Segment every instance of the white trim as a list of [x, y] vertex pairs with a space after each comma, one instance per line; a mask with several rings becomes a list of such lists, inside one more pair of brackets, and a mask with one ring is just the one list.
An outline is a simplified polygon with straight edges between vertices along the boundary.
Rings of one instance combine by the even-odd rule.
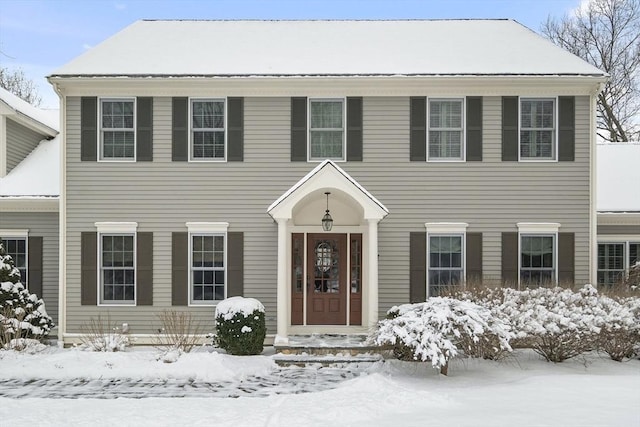
[[27, 229], [0, 229], [0, 238], [27, 238], [28, 236], [29, 230]]
[[[116, 97], [100, 97], [96, 100], [98, 104], [97, 109], [97, 127], [96, 125], [97, 133], [97, 162], [114, 163], [129, 163], [137, 161], [137, 97], [124, 96]], [[134, 141], [133, 139], [134, 154], [132, 158], [128, 157], [116, 158], [104, 158], [103, 153], [103, 138], [102, 115], [102, 101], [133, 101], [133, 127]]]
[[[466, 162], [466, 119], [467, 121], [466, 112], [466, 97], [427, 97], [426, 102], [426, 161], [436, 163], [457, 163]], [[461, 158], [455, 158], [451, 157], [443, 158], [430, 158], [429, 149], [430, 140], [429, 136], [430, 128], [430, 102], [433, 101], [462, 101], [462, 108], [461, 115], [462, 113], [461, 146]]]
[[[192, 261], [193, 249], [193, 236], [209, 236], [214, 237], [223, 236], [223, 244], [224, 258], [223, 262], [224, 280], [224, 293], [223, 300], [226, 299], [228, 292], [228, 238], [227, 229], [228, 223], [186, 223], [189, 229], [188, 238], [188, 267], [187, 271], [188, 277], [188, 307], [209, 307], [216, 306], [221, 300], [215, 300], [215, 284], [214, 287], [214, 300], [193, 300], [193, 277], [192, 273], [193, 265]], [[220, 228], [212, 226], [208, 227], [202, 224], [217, 225], [221, 225]], [[214, 229], [219, 231], [209, 231]]]
[[[188, 162], [201, 163], [208, 163], [212, 162], [219, 163], [224, 163], [228, 161], [228, 97], [224, 96], [225, 97], [188, 97], [188, 104]], [[224, 158], [193, 158], [193, 131], [192, 102], [194, 101], [223, 101], [224, 105]]]
[[[138, 294], [137, 281], [137, 233], [135, 230], [131, 231], [112, 231], [108, 229], [105, 231], [100, 231], [100, 228], [97, 234], [97, 269], [97, 306], [115, 307], [130, 306], [137, 306], [137, 298]], [[113, 301], [109, 300], [105, 302], [103, 299], [102, 262], [102, 237], [106, 235], [109, 236], [133, 236], [133, 251], [134, 291], [134, 299], [132, 300]], [[98, 224], [138, 224], [136, 223], [95, 223]]]
[[609, 212], [602, 212], [597, 214], [597, 225], [636, 225], [640, 226], [640, 212], [617, 213]]
[[[309, 97], [307, 100], [307, 127], [306, 131], [307, 143], [307, 162], [322, 162], [326, 160], [330, 160], [336, 162], [347, 162], [347, 97]], [[311, 153], [311, 103], [315, 101], [320, 102], [325, 102], [338, 101], [342, 102], [343, 111], [342, 112], [343, 117], [342, 138], [342, 159], [330, 158], [312, 158]]]
[[425, 226], [427, 233], [450, 234], [460, 234], [465, 233], [469, 223], [443, 222], [426, 222]]
[[517, 225], [519, 233], [524, 234], [557, 234], [559, 229], [561, 225], [560, 223], [545, 223], [523, 222], [518, 222]]
[[226, 233], [229, 226], [229, 222], [186, 222], [185, 224], [187, 228], [189, 233], [198, 234], [222, 233]]
[[1, 178], [7, 175], [7, 130], [6, 117], [4, 114], [0, 114], [0, 178]]
[[[525, 163], [557, 163], [559, 160], [559, 113], [558, 96], [518, 96], [518, 126], [517, 130], [518, 134], [518, 161]], [[521, 100], [532, 100], [536, 101], [553, 100], [554, 104], [553, 108], [554, 110], [554, 125], [553, 158], [542, 158], [530, 157], [522, 158], [521, 155]]]
[[4, 197], [0, 196], [0, 212], [58, 212], [60, 209], [61, 203], [58, 196], [46, 197], [20, 197], [22, 196], [14, 197], [10, 196]]
[[94, 224], [99, 234], [100, 233], [135, 233], [137, 228], [138, 224], [137, 222], [95, 222]]

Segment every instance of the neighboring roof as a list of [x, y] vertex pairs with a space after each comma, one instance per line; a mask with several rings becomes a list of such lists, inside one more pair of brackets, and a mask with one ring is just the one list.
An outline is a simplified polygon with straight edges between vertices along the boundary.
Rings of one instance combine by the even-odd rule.
[[640, 212], [640, 143], [604, 143], [597, 145], [597, 212]]
[[50, 140], [44, 140], [40, 142], [38, 146], [9, 173], [4, 178], [0, 178], [0, 199], [10, 197], [8, 198], [57, 197], [60, 193], [60, 135]]
[[59, 130], [59, 110], [44, 110], [36, 107], [23, 100], [12, 93], [0, 87], [0, 101], [4, 103], [6, 106], [25, 119], [31, 119], [50, 129], [49, 135], [53, 136], [57, 134]]
[[561, 75], [606, 76], [603, 72], [515, 21], [503, 20], [405, 20], [361, 21], [349, 20], [271, 21], [145, 20], [136, 22], [53, 72], [51, 76], [308, 76], [381, 75]]

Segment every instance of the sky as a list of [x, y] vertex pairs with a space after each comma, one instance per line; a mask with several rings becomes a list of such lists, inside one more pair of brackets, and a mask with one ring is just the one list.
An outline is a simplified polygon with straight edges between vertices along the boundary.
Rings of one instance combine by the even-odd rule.
[[454, 19], [477, 18], [511, 18], [538, 32], [549, 16], [560, 18], [579, 7], [583, 0], [192, 0], [178, 1], [156, 0], [0, 0], [0, 66], [11, 70], [22, 69], [27, 77], [34, 81], [42, 98], [41, 108], [58, 108], [58, 98], [45, 78], [55, 70], [139, 19]]

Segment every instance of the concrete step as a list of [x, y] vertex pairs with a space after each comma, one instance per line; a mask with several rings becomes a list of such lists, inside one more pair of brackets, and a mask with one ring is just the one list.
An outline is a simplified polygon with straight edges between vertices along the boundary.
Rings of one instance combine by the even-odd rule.
[[285, 354], [279, 353], [274, 356], [274, 361], [280, 366], [297, 366], [301, 367], [318, 364], [327, 367], [339, 365], [356, 364], [372, 364], [384, 360], [384, 355], [376, 353], [365, 353], [354, 355], [347, 353], [338, 353], [332, 354], [310, 354], [306, 353], [294, 354]]

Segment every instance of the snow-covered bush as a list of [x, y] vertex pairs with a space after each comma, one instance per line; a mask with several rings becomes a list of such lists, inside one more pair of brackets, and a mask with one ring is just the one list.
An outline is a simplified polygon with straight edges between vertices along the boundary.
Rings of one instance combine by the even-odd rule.
[[604, 352], [609, 355], [611, 359], [618, 361], [640, 354], [640, 297], [634, 297], [612, 298], [605, 297], [601, 297], [601, 304], [606, 316], [603, 320], [600, 335], [599, 333], [598, 346], [599, 350]]
[[122, 329], [116, 326], [112, 326], [109, 315], [105, 321], [100, 315], [96, 318], [91, 318], [88, 324], [82, 326], [82, 333], [80, 339], [82, 343], [79, 349], [98, 352], [113, 352], [124, 351], [131, 343], [128, 334], [122, 331]]
[[263, 351], [264, 341], [266, 336], [265, 313], [264, 306], [257, 300], [252, 298], [232, 297], [218, 303], [215, 314], [217, 334], [216, 335], [216, 341], [218, 346], [226, 350], [229, 354], [238, 355], [254, 355], [259, 354]]
[[377, 345], [393, 345], [396, 349], [395, 353], [402, 358], [409, 357], [417, 361], [430, 361], [433, 367], [439, 369], [446, 375], [449, 360], [457, 356], [462, 351], [469, 350], [469, 346], [476, 346], [483, 341], [494, 343], [504, 350], [510, 350], [509, 340], [511, 336], [508, 325], [493, 316], [489, 310], [477, 304], [448, 297], [434, 297], [423, 303], [409, 304], [392, 307], [387, 314], [387, 318], [379, 322], [373, 338]]
[[166, 310], [157, 315], [162, 325], [156, 338], [157, 345], [162, 348], [165, 353], [173, 352], [171, 350], [179, 350], [176, 354], [188, 353], [199, 343], [202, 330], [201, 324], [188, 312], [180, 312], [172, 310]]
[[23, 338], [40, 340], [49, 334], [53, 326], [53, 321], [46, 311], [44, 301], [28, 291], [20, 281], [20, 272], [14, 265], [13, 260], [6, 253], [2, 244], [0, 242], [0, 348], [5, 348], [12, 340]]

